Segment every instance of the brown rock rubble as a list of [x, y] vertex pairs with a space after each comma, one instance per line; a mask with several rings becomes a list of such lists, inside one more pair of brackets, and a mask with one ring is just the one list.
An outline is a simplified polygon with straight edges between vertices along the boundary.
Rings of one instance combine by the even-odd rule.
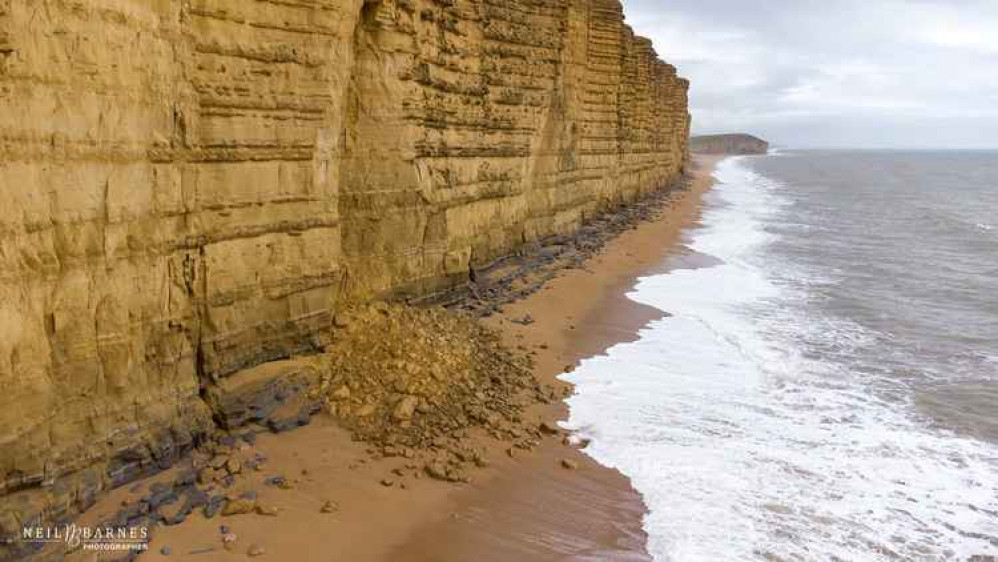
[[483, 428], [496, 435], [509, 435], [511, 425], [520, 423], [520, 414], [542, 391], [532, 374], [529, 360], [515, 355], [502, 345], [497, 335], [470, 317], [438, 308], [419, 308], [384, 304], [355, 312], [348, 328], [338, 334], [326, 358], [328, 362], [318, 390], [326, 408], [360, 439], [373, 443], [384, 456], [412, 456], [414, 450], [437, 448], [459, 439], [468, 428]]

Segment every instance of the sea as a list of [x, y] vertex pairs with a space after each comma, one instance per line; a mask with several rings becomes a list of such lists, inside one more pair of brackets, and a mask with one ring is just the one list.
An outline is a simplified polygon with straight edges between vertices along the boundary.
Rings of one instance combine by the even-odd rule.
[[576, 385], [567, 425], [592, 441], [585, 452], [628, 476], [648, 507], [644, 525], [655, 561], [998, 560], [998, 151], [813, 151], [783, 150], [763, 156], [727, 157], [715, 169], [716, 186], [705, 195], [701, 224], [685, 232], [684, 249], [668, 259], [664, 272], [641, 278], [628, 297], [661, 310], [665, 316], [643, 328], [636, 341], [616, 345], [564, 377]]

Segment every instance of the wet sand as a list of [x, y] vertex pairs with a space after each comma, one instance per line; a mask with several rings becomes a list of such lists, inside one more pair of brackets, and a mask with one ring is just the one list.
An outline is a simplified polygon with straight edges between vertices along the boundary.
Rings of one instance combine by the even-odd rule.
[[[364, 444], [355, 442], [327, 416], [317, 415], [308, 427], [280, 435], [261, 434], [253, 449], [268, 456], [267, 468], [243, 479], [237, 486], [257, 492], [258, 501], [276, 509], [277, 516], [251, 514], [205, 519], [198, 511], [180, 525], [156, 528], [145, 560], [245, 560], [250, 550], [263, 550], [259, 560], [433, 562], [559, 560], [648, 560], [641, 521], [646, 509], [627, 479], [616, 471], [600, 466], [558, 436], [547, 437], [536, 450], [507, 453], [508, 443], [481, 437], [470, 438], [488, 450], [489, 467], [474, 471], [471, 484], [444, 483], [426, 478], [407, 480], [405, 489], [380, 483], [408, 461], [401, 458], [370, 460]], [[662, 315], [656, 310], [630, 301], [625, 295], [640, 276], [661, 270], [666, 257], [680, 251], [682, 230], [698, 221], [701, 196], [711, 183], [711, 172], [718, 157], [699, 157], [690, 189], [675, 192], [663, 216], [620, 235], [580, 269], [564, 270], [541, 290], [485, 321], [502, 331], [510, 343], [534, 352], [538, 379], [561, 389], [569, 385], [555, 378], [582, 359], [598, 354], [617, 342], [633, 340], [641, 327]], [[85, 524], [105, 520], [141, 486], [127, 486], [104, 498], [77, 523]], [[539, 421], [563, 420], [568, 414], [564, 402], [535, 406], [525, 417]], [[222, 548], [219, 526], [225, 525], [238, 539], [228, 550]], [[282, 474], [292, 483], [287, 490], [264, 484], [266, 477]], [[328, 499], [339, 503], [339, 510], [329, 514], [319, 510]], [[77, 552], [69, 560], [99, 560], [96, 553]], [[524, 326], [510, 321], [528, 314], [536, 321]], [[170, 470], [154, 480], [166, 480], [175, 476]], [[572, 470], [563, 467], [563, 460], [578, 467]]]

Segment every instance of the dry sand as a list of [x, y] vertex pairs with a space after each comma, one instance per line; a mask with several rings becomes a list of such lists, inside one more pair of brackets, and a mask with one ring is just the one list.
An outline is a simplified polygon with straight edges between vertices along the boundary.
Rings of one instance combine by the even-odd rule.
[[[317, 415], [308, 427], [280, 435], [261, 435], [254, 448], [269, 458], [267, 467], [239, 484], [257, 492], [259, 502], [277, 508], [277, 516], [250, 514], [206, 519], [197, 512], [180, 525], [156, 528], [145, 560], [245, 560], [250, 549], [259, 546], [261, 560], [430, 562], [584, 560], [648, 560], [641, 523], [645, 509], [640, 497], [620, 473], [599, 465], [555, 435], [531, 452], [517, 451], [513, 458], [506, 453], [509, 444], [483, 439], [479, 445], [489, 448], [490, 467], [474, 471], [471, 484], [444, 483], [426, 478], [407, 480], [402, 490], [391, 471], [407, 462], [398, 458], [370, 460], [364, 444], [355, 442], [326, 415]], [[508, 306], [486, 321], [503, 332], [510, 343], [535, 351], [537, 375], [543, 383], [567, 386], [555, 378], [582, 359], [602, 352], [615, 343], [634, 339], [639, 328], [661, 315], [657, 310], [632, 302], [624, 296], [639, 276], [662, 270], [666, 256], [681, 250], [681, 231], [698, 221], [701, 195], [711, 185], [711, 173], [718, 157], [698, 157], [692, 189], [676, 192], [662, 217], [619, 235], [581, 269], [564, 270], [541, 291]], [[115, 491], [86, 513], [79, 523], [102, 521], [114, 513], [135, 486]], [[528, 414], [535, 420], [561, 420], [567, 416], [567, 407], [561, 402], [534, 407]], [[264, 477], [283, 474], [293, 485], [287, 490], [263, 484]], [[222, 549], [220, 526], [225, 525], [238, 538], [230, 550]], [[327, 500], [335, 501], [340, 509], [332, 514], [319, 511]], [[523, 326], [509, 321], [529, 314], [536, 322]], [[75, 553], [73, 560], [99, 559], [92, 553]], [[562, 467], [563, 460], [578, 466], [573, 470]], [[381, 484], [385, 478], [396, 480], [390, 488]], [[174, 475], [167, 472], [157, 479], [166, 480]], [[168, 546], [170, 555], [160, 554]]]

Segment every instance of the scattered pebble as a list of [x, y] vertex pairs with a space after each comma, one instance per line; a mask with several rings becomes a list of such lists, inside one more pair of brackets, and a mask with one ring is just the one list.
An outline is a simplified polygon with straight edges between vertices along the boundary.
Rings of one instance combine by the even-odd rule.
[[254, 511], [256, 501], [248, 499], [235, 499], [227, 502], [221, 513], [224, 516], [230, 516], [250, 513]]
[[533, 317], [529, 313], [520, 318], [516, 318], [510, 319], [510, 323], [511, 322], [525, 326], [534, 323]]
[[231, 550], [235, 548], [235, 544], [237, 540], [237, 536], [233, 533], [228, 533], [222, 536], [222, 541], [223, 545], [226, 550]]
[[544, 421], [539, 424], [539, 428], [541, 432], [550, 435], [556, 435], [561, 433], [561, 429], [557, 425]]
[[280, 489], [285, 490], [291, 489], [292, 487], [291, 483], [282, 475], [277, 475], [265, 479], [265, 483], [271, 485], [275, 486]]
[[274, 507], [258, 503], [255, 507], [255, 511], [258, 515], [265, 516], [275, 517], [279, 515], [278, 509]]

